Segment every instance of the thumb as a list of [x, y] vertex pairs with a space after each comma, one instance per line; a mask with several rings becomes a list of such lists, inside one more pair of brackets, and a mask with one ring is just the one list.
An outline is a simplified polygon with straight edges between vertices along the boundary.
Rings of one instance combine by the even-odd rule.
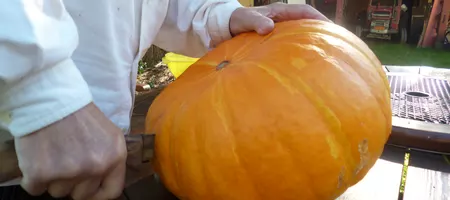
[[253, 9], [249, 8], [239, 8], [232, 13], [230, 20], [230, 31], [233, 36], [241, 33], [246, 32], [256, 31], [258, 34], [263, 35], [270, 33], [274, 29], [274, 24], [273, 20], [265, 16]]

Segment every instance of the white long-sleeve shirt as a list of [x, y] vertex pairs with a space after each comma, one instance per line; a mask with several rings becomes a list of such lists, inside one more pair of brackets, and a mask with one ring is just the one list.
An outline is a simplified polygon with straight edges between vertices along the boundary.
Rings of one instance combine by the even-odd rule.
[[197, 57], [201, 56], [210, 48], [231, 37], [229, 30], [229, 20], [232, 12], [241, 6], [236, 0], [65, 0], [0, 0], [0, 127], [8, 131], [16, 138], [29, 134], [65, 117], [93, 101], [115, 124], [126, 131], [129, 129], [139, 59], [143, 56], [152, 43], [169, 51]]

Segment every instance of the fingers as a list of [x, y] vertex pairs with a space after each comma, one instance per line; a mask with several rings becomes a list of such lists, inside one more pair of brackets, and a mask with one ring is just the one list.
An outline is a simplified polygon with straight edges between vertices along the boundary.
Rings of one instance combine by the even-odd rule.
[[77, 200], [82, 200], [87, 199], [95, 195], [95, 193], [99, 190], [101, 183], [102, 179], [99, 177], [94, 178], [89, 180], [86, 180], [77, 185], [73, 190], [71, 194], [72, 199]]
[[273, 30], [274, 26], [274, 21], [277, 22], [293, 20], [306, 19], [315, 19], [329, 22], [333, 22], [330, 20], [317, 10], [309, 5], [305, 4], [293, 4], [276, 3], [265, 6], [249, 8], [239, 8], [232, 13], [230, 20], [230, 31], [233, 36], [244, 32], [255, 31], [261, 35], [265, 35], [269, 33]]
[[230, 30], [233, 35], [236, 35], [244, 32], [255, 31], [260, 35], [264, 35], [270, 33], [274, 27], [274, 21], [267, 17], [262, 13], [255, 9], [239, 8], [232, 15], [230, 19]]
[[123, 188], [127, 150], [122, 131], [116, 126], [92, 103], [63, 119], [31, 134], [14, 140], [19, 167], [23, 175], [21, 184], [25, 191], [34, 196], [42, 195], [46, 190], [53, 197], [73, 196], [74, 200], [85, 199], [97, 196], [96, 200], [111, 199], [120, 195]]
[[126, 165], [125, 163], [121, 163], [115, 168], [104, 178], [100, 188], [99, 189], [96, 194], [95, 194], [90, 198], [89, 199], [97, 200], [98, 199], [113, 199], [118, 198], [121, 194], [124, 186]]
[[69, 195], [74, 187], [76, 183], [72, 180], [59, 180], [61, 181], [56, 181], [50, 184], [49, 183], [48, 192], [52, 197], [57, 198], [61, 198]]
[[61, 180], [55, 181], [49, 184], [44, 184], [44, 181], [35, 181], [41, 179], [31, 179], [25, 176], [22, 180], [21, 186], [32, 196], [38, 196], [47, 191], [52, 197], [57, 198], [65, 197], [70, 195], [75, 200], [96, 199], [94, 200], [114, 199], [120, 196], [124, 187], [126, 166], [125, 162], [123, 162], [114, 168], [104, 177], [94, 177], [77, 183], [76, 179], [72, 180]]
[[284, 21], [292, 20], [305, 19], [314, 19], [321, 20], [329, 22], [333, 22], [331, 20], [327, 18], [327, 17], [311, 6], [307, 4], [290, 4], [277, 3], [269, 5], [268, 5], [270, 16], [273, 20], [277, 22]]
[[241, 17], [246, 20], [241, 20], [244, 24], [240, 26], [246, 31], [256, 31], [258, 34], [263, 35], [270, 33], [273, 29], [274, 28], [274, 24], [273, 20], [256, 11], [257, 10], [253, 10], [249, 12], [245, 12]]
[[41, 195], [47, 190], [47, 186], [44, 181], [40, 181], [41, 179], [34, 178], [30, 178], [30, 176], [27, 176], [25, 174], [21, 181], [21, 187], [29, 194], [33, 196], [37, 196]]

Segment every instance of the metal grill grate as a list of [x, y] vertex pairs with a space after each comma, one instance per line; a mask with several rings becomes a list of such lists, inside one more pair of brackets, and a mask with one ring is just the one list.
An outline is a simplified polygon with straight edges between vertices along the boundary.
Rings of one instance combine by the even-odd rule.
[[403, 118], [422, 121], [439, 124], [450, 124], [450, 86], [448, 81], [441, 79], [430, 77], [416, 76], [406, 75], [388, 74], [391, 90], [391, 96], [393, 116]]

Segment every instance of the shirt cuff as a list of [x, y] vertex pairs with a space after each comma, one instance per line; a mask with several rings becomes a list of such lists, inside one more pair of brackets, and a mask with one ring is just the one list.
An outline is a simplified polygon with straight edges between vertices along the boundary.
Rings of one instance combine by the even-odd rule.
[[8, 131], [15, 137], [21, 137], [41, 129], [71, 114], [92, 102], [92, 96], [87, 84], [71, 59], [69, 59], [59, 63], [54, 66], [35, 74], [33, 74], [10, 87], [3, 90], [2, 94], [0, 94], [0, 126]]
[[219, 4], [215, 6], [212, 10], [210, 15], [208, 18], [208, 31], [211, 38], [211, 47], [213, 48], [217, 45], [224, 41], [232, 38], [229, 26], [231, 16], [234, 11], [239, 8], [244, 7], [236, 0], [232, 0], [225, 3]]

